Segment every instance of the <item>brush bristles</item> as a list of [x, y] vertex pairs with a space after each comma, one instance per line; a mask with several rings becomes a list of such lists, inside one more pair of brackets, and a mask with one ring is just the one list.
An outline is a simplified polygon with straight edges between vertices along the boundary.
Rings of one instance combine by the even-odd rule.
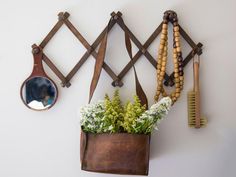
[[[191, 127], [195, 127], [196, 117], [196, 92], [192, 91], [191, 91], [189, 92], [188, 93], [188, 101], [187, 99], [188, 103], [188, 125]], [[200, 125], [201, 127], [206, 126], [207, 122], [207, 119], [205, 118], [201, 118], [200, 121]]]

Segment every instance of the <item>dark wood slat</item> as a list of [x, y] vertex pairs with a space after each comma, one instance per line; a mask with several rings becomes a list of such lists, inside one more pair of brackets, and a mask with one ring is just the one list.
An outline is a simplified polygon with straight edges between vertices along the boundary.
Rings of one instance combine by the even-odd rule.
[[[185, 58], [183, 61], [183, 67], [185, 67], [191, 60], [194, 56], [194, 55], [199, 54], [197, 55], [201, 55], [201, 53], [197, 53], [198, 51], [199, 50], [192, 49], [189, 53]], [[174, 72], [164, 81], [167, 82], [173, 81], [174, 83]], [[197, 47], [201, 49], [202, 45], [203, 46], [200, 42], [199, 44], [198, 42]]]
[[66, 78], [60, 71], [52, 62], [46, 55], [47, 54], [43, 53], [43, 60], [56, 75], [62, 82], [62, 86], [70, 87], [71, 84], [67, 80]]
[[40, 44], [39, 46], [42, 48], [44, 48], [52, 38], [62, 26], [64, 24], [63, 19], [67, 19], [69, 17], [69, 13], [65, 13], [61, 12], [58, 14], [59, 19], [57, 23], [56, 23], [52, 29], [43, 40]]
[[[132, 40], [139, 50], [141, 50], [143, 55], [147, 58], [152, 65], [156, 68], [157, 64], [156, 60], [153, 58], [151, 54], [147, 51], [147, 47], [143, 46], [141, 43], [135, 36], [131, 31], [125, 24], [123, 20], [123, 19], [120, 18], [122, 17], [118, 18], [117, 22], [120, 27], [125, 31], [127, 32], [131, 40]], [[166, 73], [165, 72], [164, 78], [166, 79], [168, 78], [168, 74]], [[159, 25], [160, 29], [161, 31], [161, 25]], [[155, 39], [154, 37], [153, 41]], [[160, 32], [159, 33], [160, 35]]]
[[[91, 54], [96, 60], [97, 56], [97, 52], [95, 50], [103, 38], [107, 29], [107, 27], [106, 27], [91, 46], [73, 25], [69, 20], [65, 20], [65, 23], [66, 25], [79, 40], [84, 46], [87, 50], [87, 51], [82, 57], [79, 61], [67, 76], [67, 80], [71, 80], [72, 76], [73, 77], [83, 64], [88, 58]], [[114, 81], [115, 81], [119, 80], [118, 77], [108, 65], [104, 62], [103, 66], [104, 70], [108, 73], [113, 80]], [[113, 26], [115, 25], [116, 21], [114, 20], [110, 23], [108, 31], [110, 31]], [[119, 86], [121, 86], [124, 84], [120, 81], [119, 82]]]
[[[135, 63], [137, 62], [135, 61], [139, 61], [138, 60], [142, 55], [143, 54], [141, 50], [139, 50], [134, 56], [131, 62], [130, 60], [129, 62], [125, 67], [120, 73], [118, 76], [121, 80], [131, 68], [132, 66], [132, 62]], [[143, 48], [148, 49], [148, 48], [150, 45], [160, 33], [161, 32], [161, 28], [162, 24], [160, 24], [148, 39], [145, 43], [144, 42]]]
[[[74, 67], [66, 77], [64, 76], [52, 62], [44, 53], [43, 60], [62, 82], [62, 85], [67, 87], [71, 86], [69, 82], [89, 57], [91, 55], [96, 59], [98, 54], [95, 50], [98, 46], [102, 40], [105, 34], [107, 27], [103, 30], [91, 46], [86, 40], [68, 19], [70, 14], [66, 12], [60, 12], [58, 15], [59, 20], [56, 24], [48, 34], [43, 40], [39, 46], [42, 48], [44, 48], [64, 23], [76, 37], [83, 45], [87, 50], [76, 65]], [[130, 38], [132, 40], [139, 50], [133, 57], [132, 63], [136, 63], [143, 54], [147, 60], [156, 68], [157, 66], [157, 62], [151, 54], [147, 50], [150, 45], [161, 32], [162, 22], [142, 46], [141, 42], [140, 42], [126, 25], [123, 20], [121, 16], [122, 16], [121, 12], [115, 13], [111, 13], [112, 21], [108, 27], [109, 32], [113, 26], [117, 23], [125, 33], [126, 31]], [[186, 40], [189, 45], [191, 46], [192, 50], [186, 57], [183, 62], [184, 67], [192, 59], [195, 54], [202, 55], [202, 46], [201, 42], [196, 45], [189, 35], [185, 32], [180, 25], [180, 33], [182, 37]], [[105, 63], [103, 64], [103, 68], [109, 75], [113, 79], [112, 86], [122, 86], [123, 84], [122, 79], [128, 72], [132, 67], [131, 60], [118, 75], [118, 76], [114, 73], [112, 69]], [[174, 72], [169, 76], [165, 72], [165, 86], [173, 86], [174, 84], [173, 79], [174, 81]]]

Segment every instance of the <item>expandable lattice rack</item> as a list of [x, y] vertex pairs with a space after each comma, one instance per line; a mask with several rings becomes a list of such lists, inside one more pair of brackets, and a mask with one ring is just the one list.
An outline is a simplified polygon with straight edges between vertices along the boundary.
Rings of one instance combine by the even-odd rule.
[[[52, 29], [39, 45], [43, 49], [62, 26], [64, 23], [69, 29], [82, 44], [87, 50], [67, 76], [64, 76], [60, 71], [48, 57], [43, 52], [43, 60], [49, 67], [57, 76], [61, 81], [61, 85], [64, 87], [70, 87], [70, 81], [76, 73], [89, 57], [91, 54], [95, 60], [98, 54], [95, 49], [96, 49], [102, 40], [105, 34], [108, 27], [109, 32], [115, 24], [118, 24], [122, 30], [127, 32], [132, 42], [136, 45], [139, 50], [133, 57], [133, 62], [136, 63], [143, 54], [147, 60], [156, 68], [157, 66], [157, 62], [153, 56], [148, 52], [148, 48], [161, 32], [162, 28], [162, 23], [158, 26], [144, 44], [142, 44], [126, 25], [125, 23], [122, 23], [122, 12], [116, 12], [118, 13], [112, 12], [111, 15], [111, 22], [104, 29], [93, 43], [91, 46], [87, 41], [75, 27], [68, 18], [71, 15], [67, 12], [60, 12], [58, 15], [58, 21]], [[183, 61], [183, 66], [186, 66], [191, 59], [196, 55], [202, 55], [202, 44], [200, 43], [196, 44], [183, 29], [180, 25], [180, 34], [190, 46], [192, 49], [188, 54]], [[105, 63], [103, 64], [103, 68], [109, 75], [113, 79], [112, 85], [121, 87], [123, 84], [122, 79], [132, 67], [131, 60], [123, 69], [117, 76], [112, 69]], [[174, 72], [169, 76], [166, 72], [164, 78], [165, 80], [164, 85], [173, 87], [174, 83]]]

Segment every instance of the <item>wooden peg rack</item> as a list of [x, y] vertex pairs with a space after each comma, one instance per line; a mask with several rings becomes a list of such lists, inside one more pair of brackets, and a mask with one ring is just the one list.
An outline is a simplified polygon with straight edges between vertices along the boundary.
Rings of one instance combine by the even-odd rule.
[[[118, 13], [112, 12], [111, 15], [111, 23], [109, 23], [109, 26], [106, 26], [93, 43], [90, 45], [87, 41], [75, 27], [68, 18], [71, 15], [67, 12], [60, 12], [58, 15], [58, 21], [52, 29], [39, 45], [42, 49], [46, 46], [56, 33], [62, 26], [64, 23], [68, 28], [82, 44], [87, 50], [67, 76], [64, 76], [55, 65], [47, 56], [43, 51], [43, 60], [56, 75], [61, 81], [62, 87], [70, 87], [70, 81], [76, 73], [89, 57], [91, 54], [95, 60], [98, 54], [95, 49], [96, 49], [102, 40], [105, 34], [106, 30], [110, 31], [115, 24], [118, 24], [122, 30], [127, 32], [132, 42], [136, 45], [139, 50], [133, 57], [133, 62], [136, 63], [143, 54], [147, 60], [156, 68], [157, 66], [157, 62], [155, 58], [148, 52], [148, 48], [161, 32], [162, 23], [160, 24], [146, 41], [143, 45], [125, 24], [126, 23], [122, 23], [122, 12], [116, 12]], [[196, 55], [202, 55], [202, 43], [195, 43], [183, 29], [180, 25], [180, 33], [184, 40], [189, 44], [192, 49], [185, 58], [182, 65], [186, 66], [191, 59]], [[104, 63], [102, 68], [106, 71], [113, 81], [112, 83], [113, 87], [118, 86], [120, 87], [123, 86], [122, 78], [124, 78], [127, 73], [132, 67], [131, 60], [123, 69], [117, 76], [108, 64]], [[165, 83], [164, 81], [165, 86], [174, 86], [174, 72], [169, 76], [166, 72], [164, 77]]]

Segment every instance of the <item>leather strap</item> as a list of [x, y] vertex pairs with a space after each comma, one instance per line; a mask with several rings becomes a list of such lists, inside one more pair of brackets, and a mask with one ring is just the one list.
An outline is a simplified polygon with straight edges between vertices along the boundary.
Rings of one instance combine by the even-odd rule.
[[[101, 72], [105, 57], [106, 49], [108, 34], [108, 30], [106, 32], [99, 48], [97, 57], [94, 69], [94, 72], [90, 87], [89, 99], [89, 103], [90, 103], [97, 85], [98, 81], [100, 77]], [[146, 108], [148, 108], [148, 103], [146, 95], [144, 92], [138, 79], [137, 73], [134, 64], [132, 54], [132, 47], [131, 43], [130, 38], [126, 30], [125, 31], [125, 42], [127, 51], [131, 60], [132, 65], [134, 72], [135, 77], [136, 93], [139, 98], [140, 98], [141, 102], [142, 105], [146, 105]], [[113, 17], [109, 22], [107, 28], [108, 29], [108, 27], [112, 20], [114, 20]], [[119, 16], [118, 18], [120, 18], [122, 22], [123, 23], [124, 23], [122, 17]], [[118, 19], [114, 19], [116, 20]]]

